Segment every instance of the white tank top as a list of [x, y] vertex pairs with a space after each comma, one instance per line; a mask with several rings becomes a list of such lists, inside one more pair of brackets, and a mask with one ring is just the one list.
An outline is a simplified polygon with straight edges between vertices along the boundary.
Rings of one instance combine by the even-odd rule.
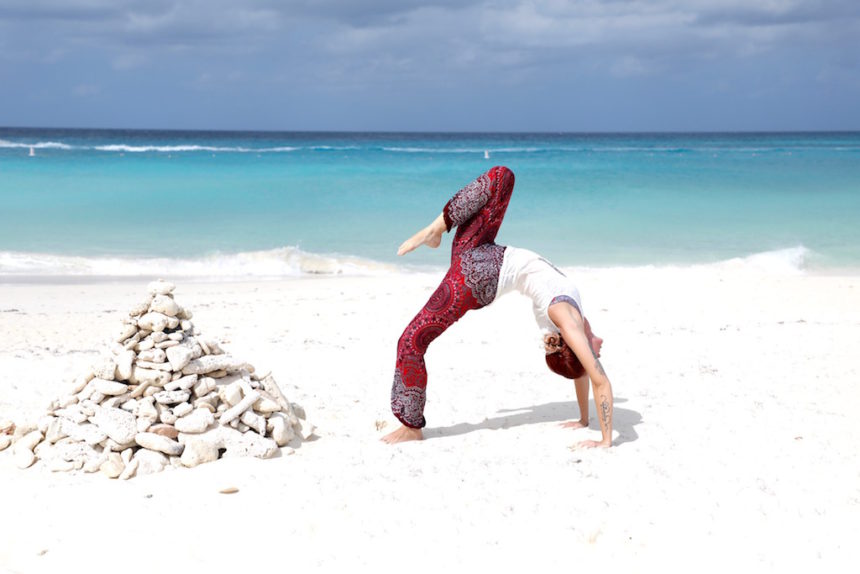
[[548, 308], [553, 299], [560, 296], [567, 296], [574, 300], [581, 313], [582, 309], [579, 291], [568, 277], [548, 261], [530, 250], [508, 246], [505, 250], [497, 288], [497, 297], [511, 291], [516, 290], [532, 299], [535, 318], [540, 329], [544, 332], [559, 333], [558, 329], [548, 316]]

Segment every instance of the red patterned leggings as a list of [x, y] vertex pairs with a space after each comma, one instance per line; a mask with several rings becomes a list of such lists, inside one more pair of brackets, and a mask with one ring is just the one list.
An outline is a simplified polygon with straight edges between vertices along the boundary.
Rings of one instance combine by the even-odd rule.
[[459, 191], [444, 207], [443, 214], [448, 231], [457, 226], [452, 246], [451, 265], [442, 282], [422, 309], [407, 326], [398, 342], [396, 365], [391, 396], [392, 412], [405, 426], [422, 429], [426, 423], [423, 413], [426, 400], [427, 373], [424, 358], [429, 344], [469, 310], [482, 308], [492, 302], [495, 297], [505, 247], [494, 243], [513, 190], [515, 176], [508, 168], [496, 166]]

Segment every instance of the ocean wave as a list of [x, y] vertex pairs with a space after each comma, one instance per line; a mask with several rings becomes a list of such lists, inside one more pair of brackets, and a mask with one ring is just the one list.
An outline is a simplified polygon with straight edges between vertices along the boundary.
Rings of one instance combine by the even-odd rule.
[[400, 271], [398, 266], [359, 257], [310, 253], [294, 247], [284, 247], [276, 249], [225, 254], [219, 253], [193, 258], [95, 256], [81, 256], [12, 252], [0, 252], [0, 276], [21, 276], [130, 277], [146, 276], [203, 278], [213, 280], [231, 280], [253, 278], [277, 278], [319, 275], [347, 275], [356, 276], [383, 275]]
[[792, 247], [756, 253], [742, 257], [737, 257], [714, 264], [720, 268], [731, 269], [760, 271], [772, 274], [783, 274], [794, 275], [803, 273], [807, 270], [810, 260], [814, 257], [814, 252], [802, 245]]
[[447, 154], [470, 153], [483, 154], [484, 152], [495, 153], [532, 153], [544, 151], [553, 151], [554, 148], [524, 147], [507, 147], [497, 148], [491, 147], [469, 148], [420, 147], [384, 146], [378, 149], [389, 152], [402, 153], [443, 153]]
[[95, 146], [85, 149], [92, 149], [97, 151], [139, 153], [152, 152], [172, 153], [205, 151], [206, 152], [233, 153], [260, 153], [289, 152], [299, 150], [299, 147], [285, 146], [266, 148], [228, 147], [192, 145], [163, 145], [165, 146], [153, 145], [135, 146], [124, 144], [114, 144], [108, 145]]
[[790, 276], [802, 275], [811, 270], [819, 270], [815, 264], [818, 254], [802, 245], [792, 247], [772, 250], [706, 263], [660, 263], [628, 264], [604, 266], [562, 265], [562, 270], [569, 271], [571, 275], [576, 276], [577, 272], [598, 272], [602, 270], [612, 270], [616, 271], [631, 270], [644, 270], [657, 271], [661, 270], [730, 271], [755, 272], [769, 275]]
[[13, 142], [0, 139], [0, 148], [27, 149], [31, 148], [36, 149], [57, 149], [70, 150], [75, 148], [73, 146], [59, 142], [52, 141], [31, 143], [19, 142]]

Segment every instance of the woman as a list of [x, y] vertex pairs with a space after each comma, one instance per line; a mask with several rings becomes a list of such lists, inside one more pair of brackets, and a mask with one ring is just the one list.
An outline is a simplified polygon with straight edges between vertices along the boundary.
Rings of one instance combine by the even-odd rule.
[[613, 400], [610, 382], [598, 358], [602, 340], [593, 335], [582, 313], [579, 293], [566, 276], [551, 264], [531, 251], [494, 244], [513, 190], [514, 175], [508, 168], [496, 166], [459, 191], [445, 206], [441, 214], [429, 225], [401, 245], [397, 255], [403, 255], [422, 245], [438, 248], [443, 233], [457, 227], [452, 246], [451, 265], [443, 280], [424, 307], [406, 328], [398, 342], [396, 366], [391, 397], [392, 411], [403, 426], [381, 439], [390, 444], [423, 438], [425, 394], [427, 379], [424, 356], [430, 343], [468, 311], [489, 305], [497, 296], [516, 289], [533, 299], [536, 320], [544, 332], [548, 365], [555, 372], [574, 380], [581, 417], [579, 421], [564, 423], [567, 428], [579, 428], [588, 426], [588, 378], [592, 380], [603, 440], [579, 442], [576, 447], [611, 447]]

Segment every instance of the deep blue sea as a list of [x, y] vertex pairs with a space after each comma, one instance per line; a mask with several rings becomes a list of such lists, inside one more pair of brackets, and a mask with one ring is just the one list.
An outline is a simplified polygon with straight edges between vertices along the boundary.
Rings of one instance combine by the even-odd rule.
[[735, 259], [777, 268], [813, 271], [860, 270], [860, 133], [700, 134], [539, 134], [192, 132], [168, 131], [31, 129], [0, 129], [0, 275], [98, 275], [287, 276], [314, 273], [372, 273], [398, 266], [414, 269], [446, 267], [448, 239], [440, 250], [422, 250], [398, 259], [395, 250], [404, 239], [435, 217], [451, 194], [494, 165], [506, 165], [516, 173], [516, 188], [497, 242], [531, 248], [562, 266], [602, 267], [716, 264]]

